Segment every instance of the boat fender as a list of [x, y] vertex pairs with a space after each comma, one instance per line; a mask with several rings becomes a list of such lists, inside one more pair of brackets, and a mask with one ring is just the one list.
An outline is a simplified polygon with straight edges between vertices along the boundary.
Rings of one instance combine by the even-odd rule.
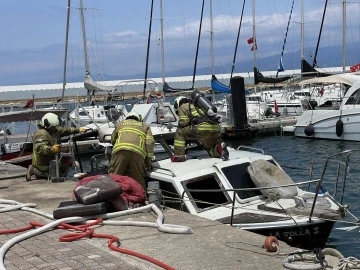
[[306, 136], [310, 136], [314, 135], [314, 128], [312, 124], [309, 124], [309, 125], [305, 127], [304, 132]]
[[339, 119], [336, 123], [336, 133], [337, 137], [341, 137], [341, 136], [343, 132], [343, 123], [341, 119]]
[[273, 236], [269, 236], [265, 238], [265, 247], [268, 252], [274, 252], [278, 251], [279, 243], [277, 238]]
[[216, 116], [217, 110], [217, 108], [206, 98], [204, 94], [196, 90], [194, 90], [191, 94], [191, 98], [194, 103], [195, 104], [205, 111], [206, 115], [212, 117]]

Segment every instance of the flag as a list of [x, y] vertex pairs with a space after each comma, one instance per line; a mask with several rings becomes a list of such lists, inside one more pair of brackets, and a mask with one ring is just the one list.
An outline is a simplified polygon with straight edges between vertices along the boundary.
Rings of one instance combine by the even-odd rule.
[[283, 72], [284, 70], [282, 58], [281, 56], [278, 67], [278, 72]]
[[22, 108], [33, 108], [34, 106], [34, 101], [31, 99], [29, 99], [26, 103], [24, 107]]
[[278, 111], [278, 106], [276, 100], [274, 100], [274, 108], [276, 114]]
[[247, 42], [249, 44], [253, 44], [252, 49], [251, 47], [251, 51], [257, 50], [257, 47], [256, 38], [255, 41], [253, 37], [252, 37], [248, 39]]

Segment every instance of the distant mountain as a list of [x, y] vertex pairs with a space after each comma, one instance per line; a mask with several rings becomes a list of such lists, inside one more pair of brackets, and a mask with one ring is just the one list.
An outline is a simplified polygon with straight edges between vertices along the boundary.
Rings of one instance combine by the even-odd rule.
[[[333, 67], [342, 66], [342, 45], [337, 45], [338, 46], [321, 47], [318, 52], [317, 61], [319, 67]], [[257, 62], [257, 67], [261, 72], [266, 71], [272, 71], [277, 70], [280, 57], [280, 53], [278, 54], [258, 59]], [[283, 65], [286, 70], [299, 69], [300, 67], [300, 51], [295, 51], [297, 52], [284, 53], [283, 60]], [[360, 58], [358, 54], [354, 57], [350, 52], [358, 52], [358, 43], [347, 43], [347, 50], [348, 53], [347, 60], [348, 65], [352, 65], [360, 62]], [[244, 72], [248, 72], [251, 77], [253, 74], [253, 59], [236, 63], [235, 72], [241, 73]], [[104, 77], [108, 80], [140, 79], [144, 78], [144, 73], [136, 73], [138, 74], [126, 75], [105, 74]], [[18, 84], [29, 84], [54, 83], [54, 81], [50, 79], [44, 79], [54, 77], [53, 71], [50, 70], [47, 72], [49, 76], [43, 76], [42, 79], [36, 78], [29, 80], [18, 82]], [[187, 76], [191, 76], [193, 72], [193, 68], [188, 68], [175, 71], [166, 72], [167, 77]], [[231, 62], [223, 66], [215, 66], [214, 69], [215, 74], [230, 73], [231, 67]], [[314, 60], [309, 56], [314, 54], [316, 48], [310, 47], [305, 49], [306, 60], [310, 63]], [[205, 75], [210, 73], [210, 67], [198, 67], [196, 74], [199, 75]], [[81, 82], [84, 80], [84, 76], [73, 77], [67, 78], [67, 82]], [[150, 72], [147, 78], [156, 78], [162, 76], [160, 72]], [[61, 83], [58, 79], [55, 83]], [[98, 77], [93, 74], [94, 79]], [[42, 75], [48, 75], [43, 73]], [[57, 72], [56, 75], [60, 75]]]

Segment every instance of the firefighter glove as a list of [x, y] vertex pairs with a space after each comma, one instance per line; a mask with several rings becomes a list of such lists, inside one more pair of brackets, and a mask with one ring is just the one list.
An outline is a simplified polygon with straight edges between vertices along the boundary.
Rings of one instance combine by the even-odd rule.
[[56, 144], [56, 145], [51, 146], [51, 152], [55, 153], [59, 153], [61, 148], [61, 145]]
[[152, 162], [151, 158], [146, 158], [145, 161], [145, 165], [147, 169], [148, 170], [152, 170], [153, 169]]
[[79, 130], [80, 133], [84, 133], [89, 129], [85, 127], [84, 127], [80, 127]]

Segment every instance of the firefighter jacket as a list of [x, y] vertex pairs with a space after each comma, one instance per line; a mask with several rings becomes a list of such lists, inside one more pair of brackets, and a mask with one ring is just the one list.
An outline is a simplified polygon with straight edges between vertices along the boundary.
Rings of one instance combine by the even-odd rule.
[[154, 140], [150, 126], [145, 123], [132, 119], [128, 119], [116, 124], [115, 129], [112, 134], [111, 141], [113, 145], [112, 154], [113, 154], [120, 150], [126, 150], [134, 152], [140, 155], [144, 158], [153, 158]]
[[211, 119], [210, 117], [206, 116], [205, 112], [199, 108], [195, 107], [192, 103], [185, 103], [180, 106], [178, 115], [179, 117], [178, 126], [179, 128], [183, 128], [191, 125], [196, 126], [197, 131], [219, 131], [219, 125], [216, 120]]
[[42, 172], [48, 172], [49, 168], [50, 161], [55, 154], [51, 150], [51, 146], [56, 144], [60, 144], [60, 138], [63, 136], [67, 136], [73, 134], [79, 133], [79, 128], [70, 128], [57, 126], [55, 132], [51, 133], [47, 130], [39, 126], [39, 129], [34, 133], [33, 138], [33, 145], [32, 164], [35, 168]]

